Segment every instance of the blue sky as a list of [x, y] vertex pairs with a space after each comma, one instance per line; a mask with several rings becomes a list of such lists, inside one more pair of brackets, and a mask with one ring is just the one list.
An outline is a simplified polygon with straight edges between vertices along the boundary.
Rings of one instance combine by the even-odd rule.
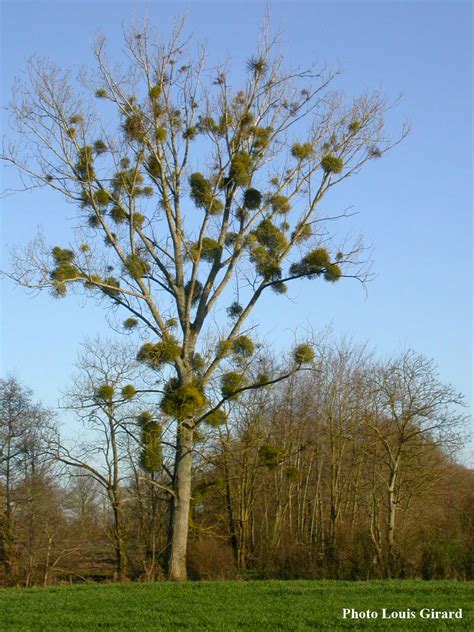
[[[472, 375], [471, 75], [471, 3], [441, 2], [268, 2], [274, 28], [282, 27], [281, 49], [289, 64], [305, 66], [316, 60], [343, 67], [336, 86], [350, 96], [380, 87], [392, 101], [402, 94], [401, 103], [387, 115], [387, 127], [395, 135], [406, 118], [413, 128], [409, 137], [389, 154], [346, 183], [327, 203], [332, 212], [349, 207], [358, 214], [341, 230], [364, 236], [365, 243], [373, 245], [372, 269], [376, 276], [365, 292], [358, 283], [347, 280], [334, 285], [315, 282], [302, 284], [290, 292], [291, 300], [270, 296], [259, 307], [254, 318], [261, 323], [260, 333], [279, 350], [292, 343], [292, 330], [332, 325], [335, 333], [368, 342], [385, 355], [410, 347], [436, 360], [443, 380], [451, 383], [472, 400]], [[120, 53], [122, 26], [133, 18], [141, 22], [144, 15], [166, 35], [175, 16], [187, 9], [187, 31], [208, 44], [209, 57], [215, 60], [230, 56], [237, 73], [253, 51], [266, 4], [262, 2], [65, 2], [17, 2], [2, 2], [2, 101], [7, 100], [14, 77], [24, 69], [26, 58], [36, 53], [77, 69], [91, 61], [90, 47], [99, 29], [109, 38], [111, 56]], [[106, 334], [107, 328], [103, 309], [72, 296], [62, 301], [53, 301], [47, 293], [34, 297], [2, 280], [2, 374], [12, 370], [48, 404], [54, 405], [68, 380], [80, 340], [86, 335]], [[3, 198], [1, 249], [30, 240], [41, 226], [49, 243], [65, 243], [73, 209], [52, 193], [39, 192]], [[7, 187], [11, 176], [7, 169], [2, 184]], [[8, 129], [4, 118], [3, 133]]]

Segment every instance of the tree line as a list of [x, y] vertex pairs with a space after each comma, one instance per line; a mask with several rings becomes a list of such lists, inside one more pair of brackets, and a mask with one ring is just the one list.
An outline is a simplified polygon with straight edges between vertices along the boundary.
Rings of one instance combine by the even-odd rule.
[[[187, 575], [193, 579], [273, 577], [358, 579], [408, 577], [473, 579], [473, 472], [455, 461], [463, 431], [462, 397], [440, 381], [434, 363], [410, 350], [381, 362], [363, 347], [347, 343], [315, 342], [313, 360], [286, 380], [227, 401], [224, 416], [209, 419], [205, 431], [196, 436], [193, 451], [194, 473], [191, 491]], [[32, 394], [13, 377], [0, 381], [0, 469], [1, 519], [0, 542], [1, 578], [3, 585], [48, 585], [54, 583], [115, 580], [148, 581], [166, 578], [175, 437], [172, 423], [156, 403], [156, 375], [137, 361], [133, 347], [111, 342], [94, 341], [84, 344], [73, 385], [60, 404], [64, 410], [56, 414], [34, 402]], [[62, 436], [57, 424], [66, 409], [82, 429], [76, 440]], [[284, 370], [281, 359], [265, 356], [253, 370]]]

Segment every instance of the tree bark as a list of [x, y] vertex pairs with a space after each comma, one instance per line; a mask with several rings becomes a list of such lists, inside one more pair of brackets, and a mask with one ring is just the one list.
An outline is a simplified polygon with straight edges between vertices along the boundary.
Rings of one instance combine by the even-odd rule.
[[171, 498], [170, 503], [169, 528], [169, 544], [167, 570], [168, 578], [173, 581], [185, 581], [187, 577], [186, 561], [191, 495], [192, 465], [193, 429], [181, 422], [177, 434], [177, 445], [174, 472], [173, 488], [174, 494]]

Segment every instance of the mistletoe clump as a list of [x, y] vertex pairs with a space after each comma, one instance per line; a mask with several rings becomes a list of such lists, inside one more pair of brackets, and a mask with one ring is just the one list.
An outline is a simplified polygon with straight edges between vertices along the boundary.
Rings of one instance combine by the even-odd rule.
[[323, 169], [327, 174], [334, 173], [336, 174], [341, 172], [343, 168], [343, 162], [341, 158], [337, 157], [332, 154], [326, 154], [321, 161], [321, 165]]
[[241, 152], [236, 152], [232, 158], [229, 173], [228, 183], [232, 183], [238, 186], [245, 186], [250, 183], [251, 177], [252, 157], [248, 152], [240, 151]]
[[100, 189], [94, 193], [94, 200], [98, 206], [106, 206], [110, 203], [111, 199], [110, 194], [104, 189]]
[[328, 251], [324, 248], [317, 248], [305, 255], [300, 262], [292, 264], [290, 267], [290, 274], [293, 275], [304, 276], [311, 278], [317, 276], [326, 271], [330, 266], [336, 264], [331, 264]]
[[179, 343], [171, 336], [169, 335], [161, 341], [157, 343], [145, 343], [140, 349], [137, 355], [137, 360], [144, 363], [153, 368], [156, 368], [164, 364], [173, 362], [181, 353], [182, 349]]
[[247, 209], [251, 210], [255, 210], [259, 208], [261, 204], [262, 200], [262, 194], [256, 188], [250, 188], [245, 191], [244, 196], [244, 204]]
[[216, 240], [205, 236], [202, 240], [201, 253], [201, 258], [206, 261], [210, 263], [214, 262], [214, 261], [219, 254], [221, 250], [221, 248]]
[[270, 202], [273, 212], [277, 214], [284, 214], [288, 213], [291, 209], [290, 201], [285, 195], [276, 194], [270, 198]]
[[293, 358], [296, 364], [300, 365], [310, 363], [314, 358], [314, 351], [312, 347], [308, 344], [303, 343], [297, 346], [296, 347], [293, 352]]
[[310, 158], [314, 156], [314, 148], [312, 143], [294, 143], [291, 149], [291, 153], [293, 157], [300, 161]]
[[218, 409], [207, 415], [204, 419], [204, 422], [210, 426], [217, 427], [225, 423], [227, 419], [227, 414], [222, 409]]
[[357, 132], [360, 128], [361, 126], [361, 122], [358, 120], [354, 120], [349, 124], [348, 128], [350, 133], [351, 132], [353, 134]]
[[156, 472], [161, 466], [163, 462], [162, 445], [161, 441], [162, 433], [162, 428], [160, 424], [150, 419], [142, 424], [141, 439], [141, 444], [142, 448], [140, 456], [140, 462], [141, 466], [146, 472], [151, 473]]
[[150, 264], [142, 259], [142, 257], [137, 253], [132, 253], [126, 258], [125, 268], [134, 279], [138, 279], [142, 277], [147, 275], [150, 271]]
[[206, 405], [207, 401], [201, 385], [197, 383], [185, 384], [180, 384], [176, 378], [172, 378], [166, 385], [164, 395], [161, 401], [160, 406], [162, 412], [178, 420], [183, 420], [197, 415]]
[[270, 444], [263, 444], [259, 449], [258, 454], [260, 463], [269, 469], [275, 469], [280, 463], [281, 459], [281, 455], [280, 451], [276, 445]]
[[223, 203], [214, 196], [210, 181], [204, 177], [201, 173], [195, 172], [190, 177], [189, 181], [191, 189], [191, 197], [198, 208], [202, 208], [209, 212], [212, 215], [217, 215], [223, 212]]
[[94, 398], [98, 401], [104, 402], [111, 403], [113, 399], [115, 391], [114, 386], [109, 384], [104, 384], [95, 389]]
[[[202, 293], [203, 287], [200, 281], [196, 280], [195, 279], [194, 284], [191, 279], [185, 286], [185, 290], [186, 296], [191, 296], [191, 305], [194, 306], [198, 302], [200, 298]], [[192, 291], [192, 296], [191, 294]]]
[[57, 246], [52, 249], [52, 254], [55, 264], [55, 266], [50, 275], [51, 280], [59, 282], [62, 282], [76, 278], [80, 274], [77, 268], [73, 263], [75, 256], [73, 251], [68, 249], [63, 249]]
[[132, 317], [130, 317], [123, 321], [123, 325], [124, 329], [129, 330], [131, 330], [137, 327], [139, 323], [138, 324], [138, 320]]
[[142, 142], [145, 140], [146, 132], [145, 126], [142, 117], [137, 111], [128, 115], [122, 125], [125, 134], [129, 140], [133, 141]]
[[233, 340], [231, 344], [232, 352], [236, 355], [245, 358], [252, 356], [255, 350], [255, 346], [252, 340], [246, 335], [242, 335]]
[[224, 374], [221, 378], [221, 392], [223, 397], [227, 399], [236, 399], [240, 393], [236, 392], [248, 385], [248, 380], [244, 374], [233, 371]]
[[291, 236], [292, 241], [297, 244], [304, 242], [311, 238], [313, 233], [310, 224], [298, 224], [293, 232]]
[[106, 294], [112, 297], [118, 296], [120, 293], [120, 282], [114, 276], [109, 276], [102, 280], [103, 285], [101, 287], [102, 291]]
[[253, 147], [252, 154], [257, 156], [261, 154], [268, 146], [270, 142], [273, 131], [274, 131], [272, 127], [253, 127], [248, 130], [254, 135], [253, 143]]
[[126, 399], [131, 399], [136, 395], [136, 391], [135, 387], [131, 384], [128, 384], [123, 387], [121, 392], [123, 397]]
[[99, 139], [95, 141], [93, 146], [94, 150], [97, 155], [100, 155], [106, 152], [108, 148], [106, 144], [103, 140]]
[[243, 311], [243, 307], [236, 301], [234, 301], [226, 310], [228, 317], [232, 319], [236, 319], [241, 315]]
[[79, 147], [77, 161], [75, 165], [75, 168], [79, 181], [83, 182], [87, 182], [95, 177], [94, 164], [93, 148], [90, 146], [84, 146], [80, 148]]
[[116, 224], [120, 224], [125, 222], [128, 218], [128, 214], [126, 212], [122, 207], [118, 205], [114, 205], [110, 211], [110, 215], [112, 219]]
[[279, 229], [269, 220], [266, 219], [261, 222], [257, 228], [251, 235], [250, 245], [251, 249], [250, 257], [256, 268], [256, 271], [266, 280], [278, 280], [281, 276], [281, 271], [279, 259], [284, 252], [288, 245], [287, 239], [283, 232]]

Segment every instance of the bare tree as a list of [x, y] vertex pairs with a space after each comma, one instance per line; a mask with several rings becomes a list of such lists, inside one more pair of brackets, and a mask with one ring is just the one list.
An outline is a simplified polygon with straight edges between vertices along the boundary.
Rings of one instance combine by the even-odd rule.
[[124, 504], [125, 481], [130, 474], [128, 463], [129, 444], [137, 444], [139, 440], [137, 430], [139, 415], [136, 401], [140, 399], [136, 382], [140, 371], [130, 347], [115, 342], [94, 340], [85, 342], [77, 365], [80, 370], [65, 400], [65, 406], [79, 415], [88, 431], [88, 438], [77, 447], [69, 448], [58, 439], [53, 456], [62, 463], [77, 469], [84, 475], [92, 477], [106, 493], [113, 516], [112, 539], [114, 545], [116, 565], [115, 577], [120, 580], [126, 579], [127, 560], [125, 539]]
[[[396, 518], [398, 509], [410, 487], [422, 487], [435, 472], [429, 467], [430, 453], [440, 446], [446, 451], [459, 445], [461, 428], [466, 418], [457, 411], [463, 404], [463, 396], [455, 391], [454, 387], [440, 383], [434, 362], [409, 350], [393, 360], [373, 368], [365, 381], [371, 395], [365, 412], [365, 422], [374, 440], [367, 443], [368, 454], [380, 460], [382, 467], [376, 465], [377, 475], [386, 493], [386, 522], [385, 526], [386, 550], [384, 572], [388, 578], [396, 574]], [[382, 549], [383, 541], [379, 533], [379, 557]], [[421, 470], [417, 467], [421, 456]]]

